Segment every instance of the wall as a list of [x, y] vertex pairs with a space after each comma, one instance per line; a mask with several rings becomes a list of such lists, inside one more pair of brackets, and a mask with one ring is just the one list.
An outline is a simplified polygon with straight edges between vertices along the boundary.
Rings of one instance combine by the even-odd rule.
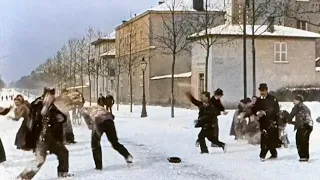
[[[260, 38], [256, 40], [256, 80], [257, 86], [261, 83], [268, 83], [269, 89], [274, 91], [280, 88], [289, 86], [313, 85], [318, 83], [317, 78], [319, 74], [315, 72], [314, 52], [315, 41], [306, 39], [274, 38]], [[239, 100], [243, 98], [243, 58], [242, 39], [238, 38], [230, 41], [230, 37], [221, 38], [221, 41], [229, 41], [219, 45], [215, 45], [212, 49], [209, 66], [209, 72], [213, 72], [209, 76], [209, 86], [211, 92], [218, 87], [224, 90], [225, 95], [223, 99], [225, 105], [228, 106], [237, 104]], [[192, 68], [192, 86], [197, 88], [197, 71], [202, 69], [202, 67], [198, 65], [204, 59], [205, 51], [198, 46], [200, 45], [195, 45], [193, 52], [193, 65], [196, 68]], [[274, 63], [274, 42], [280, 42], [278, 41], [287, 42], [288, 46], [288, 63]], [[247, 47], [247, 88], [249, 97], [253, 94], [252, 77], [252, 69], [251, 42], [248, 38]], [[198, 93], [194, 89], [193, 93]], [[258, 93], [258, 89], [256, 88], [256, 93]]]
[[[156, 105], [170, 106], [171, 102], [171, 79], [169, 78], [165, 78], [167, 79], [150, 80], [150, 98], [148, 99], [147, 100], [149, 104]], [[180, 86], [180, 84], [190, 84], [192, 79], [188, 78], [176, 78], [175, 80], [174, 91], [176, 107], [190, 107], [190, 101], [186, 98], [185, 93], [185, 92], [190, 91], [190, 87], [186, 86]]]

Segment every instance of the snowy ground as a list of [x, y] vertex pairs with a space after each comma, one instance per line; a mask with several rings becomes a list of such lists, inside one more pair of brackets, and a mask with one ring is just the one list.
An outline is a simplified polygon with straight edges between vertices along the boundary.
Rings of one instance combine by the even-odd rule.
[[[176, 118], [170, 119], [170, 108], [154, 107], [148, 107], [148, 118], [140, 119], [141, 106], [134, 106], [134, 113], [129, 113], [129, 106], [120, 106], [120, 112], [115, 112], [116, 118], [115, 122], [118, 131], [119, 141], [126, 146], [135, 159], [133, 167], [128, 167], [122, 157], [114, 151], [104, 136], [102, 140], [104, 167], [102, 172], [95, 171], [90, 145], [90, 132], [84, 124], [74, 126], [74, 130], [77, 144], [68, 146], [70, 158], [70, 172], [75, 174], [75, 177], [70, 179], [121, 180], [215, 180], [262, 180], [279, 179], [294, 180], [303, 179], [308, 180], [319, 179], [320, 167], [320, 127], [317, 123], [311, 136], [311, 159], [309, 163], [298, 163], [298, 156], [295, 147], [293, 127], [288, 128], [291, 143], [289, 149], [279, 149], [279, 160], [262, 162], [258, 161], [259, 147], [233, 141], [233, 137], [228, 136], [233, 112], [219, 118], [220, 132], [220, 139], [228, 144], [228, 151], [225, 155], [220, 148], [209, 148], [210, 154], [204, 155], [199, 154], [199, 149], [194, 146], [199, 129], [193, 128], [193, 121], [197, 116], [197, 110], [176, 109]], [[0, 133], [7, 155], [7, 162], [0, 164], [0, 180], [14, 179], [34, 157], [32, 153], [16, 150], [13, 144], [15, 136], [21, 122], [8, 121], [5, 117], [0, 117]], [[49, 155], [45, 164], [34, 179], [57, 179], [56, 171], [57, 161], [55, 155]], [[307, 104], [312, 110], [314, 119], [320, 115], [320, 103], [312, 102]], [[170, 164], [166, 158], [172, 156], [179, 156], [183, 161], [179, 164]], [[292, 110], [292, 103], [282, 103], [282, 109]], [[0, 106], [8, 106], [13, 102], [0, 102]]]

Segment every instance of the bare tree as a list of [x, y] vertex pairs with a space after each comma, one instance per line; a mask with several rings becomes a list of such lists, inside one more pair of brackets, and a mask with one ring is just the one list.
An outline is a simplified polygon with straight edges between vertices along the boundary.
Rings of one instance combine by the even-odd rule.
[[[210, 28], [212, 28], [218, 25], [220, 25], [224, 23], [224, 18], [225, 12], [221, 11], [217, 13], [216, 9], [221, 9], [221, 4], [221, 2], [217, 2], [216, 0], [205, 0], [204, 9], [204, 11], [196, 13], [195, 13], [189, 18], [190, 22], [190, 26], [192, 27], [192, 31], [197, 32], [201, 32], [201, 35], [205, 37], [201, 38], [197, 41], [196, 42], [202, 47], [206, 50], [205, 63], [205, 85], [204, 90], [208, 92], [208, 66], [209, 60], [210, 50], [213, 45], [218, 42], [217, 38], [214, 38], [210, 36]], [[222, 32], [225, 29], [221, 29]], [[222, 8], [223, 9], [225, 9], [225, 7]]]
[[164, 2], [167, 6], [169, 12], [162, 15], [162, 27], [163, 29], [161, 33], [153, 33], [154, 38], [157, 43], [157, 46], [163, 53], [172, 55], [171, 76], [171, 116], [173, 119], [174, 115], [175, 98], [174, 95], [174, 80], [175, 68], [176, 58], [184, 52], [190, 52], [189, 41], [185, 38], [192, 33], [192, 29], [189, 24], [187, 12], [183, 10], [181, 12], [181, 7], [184, 6], [183, 1], [179, 0], [169, 0]]
[[[141, 48], [144, 43], [144, 40], [139, 40], [137, 39], [137, 35], [139, 28], [136, 24], [130, 23], [125, 31], [125, 35], [124, 40], [118, 45], [122, 47], [121, 48], [126, 49], [126, 51], [121, 51], [121, 54], [119, 54], [118, 59], [118, 63], [121, 63], [120, 67], [126, 72], [127, 72], [129, 80], [130, 98], [130, 112], [132, 112], [133, 106], [133, 83], [134, 83], [133, 79], [133, 75], [136, 68], [140, 66], [140, 62], [144, 53], [144, 50], [142, 49]], [[117, 69], [120, 70], [120, 68]]]
[[[274, 25], [275, 19], [283, 16], [280, 10], [280, 6], [284, 6], [285, 3], [272, 0], [245, 0], [243, 4], [239, 7], [239, 11], [243, 13], [240, 14], [244, 17], [242, 19], [238, 16], [232, 17], [234, 22], [238, 23], [238, 24], [242, 29], [244, 33], [244, 54], [246, 54], [246, 47], [247, 45], [245, 40], [250, 33], [251, 44], [252, 62], [252, 73], [253, 71], [252, 79], [253, 85], [252, 89], [253, 95], [256, 95], [256, 53], [255, 40], [267, 31], [274, 33]], [[245, 84], [244, 91], [245, 97], [247, 97], [247, 88]], [[246, 69], [246, 55], [244, 55], [244, 69]], [[246, 83], [246, 70], [244, 70], [244, 78]]]
[[82, 38], [78, 40], [78, 50], [79, 54], [77, 62], [77, 71], [76, 69], [78, 76], [79, 74], [81, 85], [81, 89], [83, 95], [84, 92], [84, 80], [86, 73], [86, 64], [87, 66], [86, 59], [86, 41], [85, 37], [82, 37]]
[[86, 54], [87, 60], [87, 72], [89, 84], [89, 94], [90, 106], [91, 104], [92, 92], [92, 88], [91, 77], [93, 73], [92, 63], [93, 49], [91, 43], [93, 41], [95, 32], [94, 32], [93, 28], [89, 26], [88, 30], [87, 31], [87, 39], [86, 37], [87, 43], [86, 41], [87, 47], [87, 56]]

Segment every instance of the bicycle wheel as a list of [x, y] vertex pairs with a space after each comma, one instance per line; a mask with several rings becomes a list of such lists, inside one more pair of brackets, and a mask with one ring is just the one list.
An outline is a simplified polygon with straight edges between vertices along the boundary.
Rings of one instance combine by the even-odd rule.
[[79, 112], [77, 117], [78, 125], [81, 125], [82, 121], [82, 118]]

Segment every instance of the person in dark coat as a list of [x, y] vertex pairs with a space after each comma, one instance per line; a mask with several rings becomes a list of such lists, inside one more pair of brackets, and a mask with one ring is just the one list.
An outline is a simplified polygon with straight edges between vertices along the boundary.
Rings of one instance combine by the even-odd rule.
[[208, 149], [206, 145], [205, 138], [206, 138], [213, 143], [217, 145], [223, 149], [225, 153], [226, 152], [226, 148], [225, 143], [219, 141], [218, 136], [214, 136], [214, 132], [218, 124], [218, 120], [217, 115], [218, 117], [218, 112], [215, 108], [211, 103], [210, 98], [210, 93], [208, 92], [203, 92], [201, 96], [201, 101], [197, 100], [192, 96], [190, 92], [187, 92], [186, 95], [191, 102], [200, 109], [199, 110], [198, 124], [201, 128], [201, 130], [198, 136], [198, 141], [200, 146], [201, 152], [202, 153], [209, 153]]
[[259, 121], [261, 134], [261, 145], [260, 160], [264, 162], [266, 155], [270, 150], [271, 156], [270, 158], [277, 158], [277, 152], [276, 148], [282, 143], [279, 139], [279, 133], [278, 126], [277, 122], [280, 109], [279, 104], [276, 98], [268, 93], [268, 89], [267, 84], [263, 83], [259, 86], [260, 93], [260, 97], [251, 111], [259, 117]]
[[67, 119], [66, 115], [61, 112], [53, 103], [55, 99], [55, 89], [45, 88], [43, 96], [37, 99], [31, 103], [31, 109], [30, 118], [34, 121], [33, 126], [32, 132], [33, 134], [32, 139], [28, 136], [27, 143], [32, 140], [31, 144], [35, 150], [35, 154], [36, 158], [19, 176], [19, 178], [24, 179], [32, 179], [37, 173], [45, 162], [48, 150], [57, 156], [59, 163], [57, 170], [58, 177], [68, 177], [73, 176], [68, 173], [69, 165], [69, 155], [68, 151], [63, 143], [63, 124]]
[[106, 103], [105, 97], [100, 93], [99, 97], [97, 101], [97, 104], [100, 106], [104, 107], [105, 105], [105, 101]]
[[133, 161], [133, 157], [123, 145], [119, 143], [115, 126], [114, 121], [114, 115], [110, 112], [108, 112], [105, 108], [97, 106], [91, 106], [89, 107], [85, 107], [81, 108], [80, 112], [88, 126], [88, 129], [92, 130], [91, 143], [92, 150], [94, 162], [95, 162], [96, 170], [102, 170], [103, 166], [102, 159], [102, 153], [100, 141], [101, 141], [101, 136], [105, 133], [107, 137], [113, 148], [121, 154], [125, 159], [128, 164], [132, 163]]
[[[0, 163], [5, 162], [6, 160], [6, 155], [2, 142], [0, 137]], [[6, 108], [4, 108], [0, 107], [0, 115], [7, 115], [10, 111], [12, 107]]]
[[[214, 91], [214, 96], [212, 96], [210, 100], [211, 104], [215, 107], [215, 109], [217, 112], [218, 116], [222, 114], [221, 113], [222, 111], [223, 115], [227, 115], [227, 112], [226, 112], [224, 107], [221, 102], [221, 98], [222, 98], [224, 94], [223, 95], [223, 90], [222, 90], [218, 88], [218, 89]], [[214, 128], [214, 136], [216, 136], [219, 140], [219, 125], [217, 122], [217, 124]], [[211, 144], [211, 147], [220, 147], [215, 144]]]
[[[303, 102], [304, 99], [302, 95], [297, 95], [294, 100], [294, 106], [289, 116], [289, 122], [290, 124], [294, 124], [294, 130], [297, 130], [296, 135], [296, 144], [298, 152], [300, 158], [299, 162], [306, 162], [310, 159], [309, 152], [309, 141], [310, 135], [313, 129], [313, 121], [311, 117], [311, 112], [310, 110]], [[293, 117], [295, 117], [295, 121], [294, 122], [292, 121]]]
[[29, 117], [29, 109], [25, 103], [22, 95], [17, 95], [17, 96], [14, 100], [14, 101], [16, 107], [14, 111], [14, 117], [9, 116], [8, 118], [13, 120], [15, 121], [19, 121], [20, 118], [23, 118], [23, 121], [16, 135], [15, 144], [17, 147], [17, 149], [28, 150], [26, 151], [30, 150], [30, 149], [26, 147], [26, 136], [30, 131], [32, 129]]
[[107, 110], [112, 113], [112, 107], [114, 103], [114, 99], [112, 95], [111, 96], [109, 92], [105, 99], [107, 101], [105, 102], [106, 108]]

